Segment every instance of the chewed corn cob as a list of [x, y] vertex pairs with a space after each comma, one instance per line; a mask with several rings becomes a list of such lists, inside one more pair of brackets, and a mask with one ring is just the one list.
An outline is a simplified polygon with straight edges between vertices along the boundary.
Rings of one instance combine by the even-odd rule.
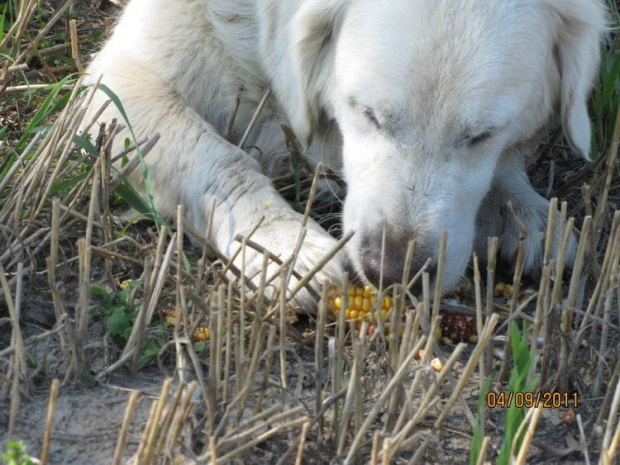
[[[208, 341], [210, 338], [210, 330], [206, 325], [202, 325], [197, 327], [192, 335], [192, 339], [196, 341]], [[162, 309], [162, 314], [164, 318], [165, 323], [170, 326], [175, 326], [176, 322], [176, 310], [173, 308]]]
[[192, 336], [193, 339], [197, 341], [208, 341], [210, 338], [210, 330], [208, 327], [204, 326], [201, 326], [197, 327]]
[[[366, 321], [370, 323], [377, 323], [380, 314], [381, 321], [386, 321], [390, 310], [393, 304], [391, 296], [384, 296], [380, 303], [378, 311], [376, 307], [377, 299], [377, 295], [371, 286], [360, 287], [350, 286], [347, 291], [347, 298], [348, 304], [345, 313], [345, 318], [348, 320]], [[330, 299], [332, 309], [336, 318], [342, 310], [344, 297], [338, 288], [334, 288], [332, 297]]]

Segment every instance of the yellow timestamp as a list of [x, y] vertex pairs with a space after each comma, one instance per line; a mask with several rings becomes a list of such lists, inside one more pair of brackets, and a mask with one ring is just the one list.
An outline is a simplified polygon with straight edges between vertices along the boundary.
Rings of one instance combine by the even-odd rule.
[[554, 392], [488, 392], [486, 396], [486, 403], [488, 408], [508, 408], [512, 406], [519, 408], [535, 408], [539, 407], [548, 408], [567, 408], [571, 407], [578, 408], [579, 396], [577, 392], [570, 393]]

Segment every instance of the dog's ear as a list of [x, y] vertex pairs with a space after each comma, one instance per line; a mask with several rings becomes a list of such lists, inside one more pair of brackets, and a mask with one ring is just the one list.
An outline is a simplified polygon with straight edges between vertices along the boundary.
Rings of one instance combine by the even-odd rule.
[[600, 56], [600, 45], [601, 35], [606, 27], [606, 18], [604, 8], [600, 0], [548, 0], [555, 12], [560, 18], [560, 24], [556, 40], [556, 45], [558, 66], [561, 79], [560, 100], [561, 121], [565, 135], [574, 150], [588, 160], [590, 159], [591, 131], [587, 108], [587, 100], [599, 70]]
[[[277, 33], [272, 35], [275, 40], [270, 44], [263, 44], [269, 49], [265, 53], [268, 59], [266, 72], [271, 76], [272, 88], [285, 111], [293, 131], [302, 144], [306, 146], [310, 144], [319, 115], [324, 104], [322, 100], [327, 95], [331, 78], [335, 42], [348, 0], [306, 0], [295, 13], [292, 21], [282, 24], [272, 23], [271, 27], [286, 28], [286, 33], [281, 35]], [[274, 55], [272, 51], [280, 47], [286, 47], [284, 54]], [[278, 34], [281, 42], [276, 44]]]

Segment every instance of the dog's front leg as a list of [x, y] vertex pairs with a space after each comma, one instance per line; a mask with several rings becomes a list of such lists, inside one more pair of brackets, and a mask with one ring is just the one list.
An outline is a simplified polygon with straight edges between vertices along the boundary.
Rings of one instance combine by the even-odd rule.
[[[297, 274], [303, 276], [323, 259], [336, 245], [336, 241], [310, 218], [305, 228], [305, 237], [302, 244], [298, 245], [302, 224], [302, 216], [294, 211], [278, 193], [269, 178], [262, 173], [258, 162], [247, 153], [224, 139], [216, 130], [184, 103], [159, 86], [149, 86], [147, 79], [138, 84], [108, 75], [107, 84], [119, 94], [137, 140], [158, 133], [161, 138], [145, 159], [153, 191], [156, 208], [161, 215], [173, 216], [178, 203], [184, 205], [186, 217], [195, 229], [204, 234], [212, 216], [209, 240], [241, 269], [257, 284], [260, 280], [259, 272], [263, 267], [263, 253], [247, 246], [242, 254], [237, 252], [241, 245], [237, 237], [248, 237], [262, 248], [286, 262], [294, 253], [294, 269]], [[315, 275], [310, 284], [320, 294], [322, 282], [339, 280], [343, 271], [341, 255], [337, 255]], [[305, 290], [296, 295], [296, 302], [309, 311], [317, 309], [312, 294]], [[113, 117], [122, 122], [122, 117], [114, 106], [110, 105], [99, 121], [110, 121]], [[132, 183], [139, 188], [145, 189], [141, 170], [135, 170], [131, 177]], [[118, 136], [115, 151], [121, 151], [123, 138], [131, 136], [128, 130]], [[277, 275], [278, 265], [270, 261], [267, 276]], [[92, 108], [96, 109], [106, 96], [100, 91]], [[294, 289], [298, 281], [293, 275], [289, 284], [289, 290]], [[279, 287], [279, 277], [272, 282], [271, 289]]]
[[[313, 220], [309, 219], [302, 234], [302, 217], [292, 209], [273, 187], [271, 180], [262, 173], [258, 162], [243, 151], [231, 145], [214, 132], [208, 131], [202, 134], [194, 147], [188, 147], [188, 151], [196, 151], [197, 165], [185, 175], [193, 181], [186, 184], [185, 193], [191, 222], [201, 231], [205, 231], [209, 215], [213, 209], [213, 220], [210, 239], [230, 258], [234, 257], [234, 264], [257, 283], [260, 279], [259, 274], [263, 266], [263, 253], [249, 246], [240, 251], [242, 245], [238, 238], [247, 238], [283, 261], [293, 258], [294, 270], [298, 275], [303, 276], [325, 257], [336, 246], [336, 241]], [[322, 282], [339, 280], [342, 273], [341, 257], [338, 255], [320, 270], [310, 283], [319, 294]], [[306, 309], [312, 311], [314, 302], [309, 292], [303, 289], [296, 297], [296, 302]], [[277, 274], [279, 266], [270, 260], [267, 270], [267, 278]], [[295, 288], [299, 280], [291, 275], [289, 289]], [[279, 277], [273, 281], [271, 288], [278, 287], [280, 283]]]

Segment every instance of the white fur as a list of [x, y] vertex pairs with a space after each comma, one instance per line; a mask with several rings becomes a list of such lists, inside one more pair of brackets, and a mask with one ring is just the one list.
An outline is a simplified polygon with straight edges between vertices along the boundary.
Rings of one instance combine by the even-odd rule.
[[[500, 234], [504, 257], [513, 256], [519, 239], [513, 219], [500, 215], [506, 200], [511, 200], [529, 232], [526, 269], [539, 267], [542, 247], [538, 231], [545, 226], [548, 202], [533, 191], [525, 175], [523, 147], [530, 144], [554, 114], [560, 115], [566, 136], [578, 154], [589, 157], [590, 131], [585, 102], [598, 68], [599, 38], [605, 23], [602, 1], [596, 0], [145, 0], [131, 0], [112, 36], [88, 69], [93, 80], [103, 73], [103, 82], [119, 95], [137, 137], [160, 133], [161, 139], [147, 160], [159, 211], [170, 215], [181, 202], [195, 228], [203, 232], [215, 200], [214, 223], [211, 240], [230, 257], [236, 250], [235, 235], [247, 235], [263, 216], [264, 220], [252, 239], [286, 259], [293, 252], [299, 233], [301, 216], [292, 211], [274, 189], [263, 168], [282, 155], [284, 143], [279, 124], [290, 124], [312, 160], [341, 166], [349, 188], [344, 208], [344, 228], [357, 231], [346, 252], [357, 273], [373, 278], [379, 275], [377, 258], [383, 246], [387, 263], [382, 273], [392, 282], [401, 271], [407, 241], [416, 240], [415, 264], [436, 256], [442, 228], [449, 232], [444, 290], [452, 289], [463, 274], [475, 243], [484, 252], [487, 234]], [[311, 220], [296, 265], [301, 273], [315, 265], [336, 242]], [[273, 93], [246, 147], [259, 145], [263, 165], [236, 146], [266, 88]], [[343, 258], [338, 256], [316, 277], [315, 284], [339, 276]], [[238, 96], [242, 100], [229, 142], [222, 137]], [[245, 269], [251, 272], [261, 269], [262, 256], [249, 252]], [[120, 118], [112, 105], [100, 119]]]

